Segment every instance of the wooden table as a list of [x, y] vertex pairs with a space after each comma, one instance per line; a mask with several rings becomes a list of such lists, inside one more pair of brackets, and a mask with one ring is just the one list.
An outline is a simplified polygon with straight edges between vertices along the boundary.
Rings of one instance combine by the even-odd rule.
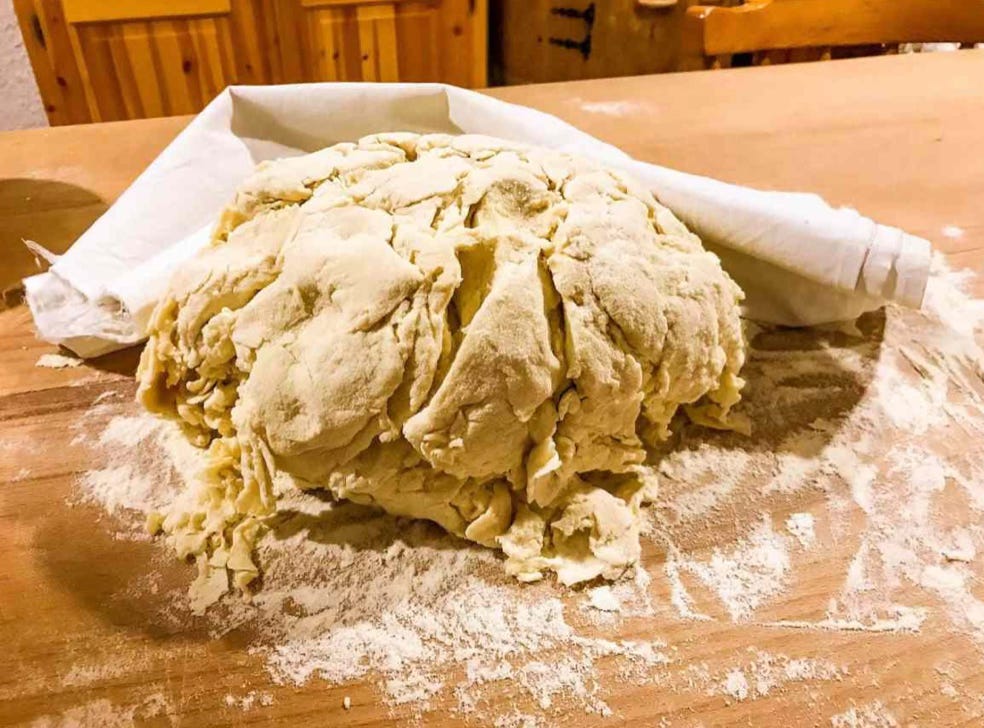
[[[85, 508], [65, 508], [75, 474], [88, 468], [86, 449], [72, 446], [72, 427], [100, 393], [112, 391], [130, 395], [134, 355], [127, 352], [104, 359], [97, 368], [58, 370], [35, 368], [38, 356], [54, 349], [36, 340], [24, 305], [0, 312], [0, 695], [0, 724], [26, 723], [40, 716], [80, 717], [79, 707], [104, 699], [130, 705], [158, 685], [176, 711], [155, 720], [190, 725], [274, 723], [284, 725], [379, 725], [390, 719], [366, 683], [334, 689], [318, 683], [301, 688], [269, 687], [261, 664], [233, 635], [216, 642], [193, 630], [146, 630], [139, 607], [115, 598], [155, 553], [150, 544], [118, 546]], [[549, 111], [642, 159], [759, 187], [808, 190], [933, 240], [955, 263], [980, 267], [984, 256], [984, 51], [960, 52], [496, 89], [491, 95]], [[63, 250], [126, 186], [189, 120], [175, 118], [0, 134], [0, 283], [7, 287], [34, 268], [19, 239], [27, 236], [55, 250]], [[664, 719], [674, 724], [826, 724], [831, 710], [816, 707], [817, 690], [843, 707], [879, 695], [900, 720], [922, 723], [975, 723], [939, 693], [919, 661], [946, 655], [965, 666], [964, 686], [984, 692], [982, 661], [974, 645], [938, 632], [926, 631], [884, 640], [864, 633], [820, 637], [852, 663], [852, 674], [880, 675], [866, 687], [856, 680], [797, 689], [728, 707], [722, 697], [629, 690], [611, 702], [625, 721], [642, 726]], [[654, 623], [652, 630], [673, 639], [705, 639], [708, 656], [745, 649], [742, 634], [726, 622], [709, 625]], [[73, 683], [62, 678], [80, 656], [139, 652], [141, 668]], [[271, 690], [273, 705], [248, 712], [227, 709], [221, 697], [246, 685]], [[817, 635], [772, 634], [771, 646], [818, 639]], [[353, 710], [341, 711], [341, 695], [352, 695]], [[595, 719], [574, 714], [571, 722], [590, 725]], [[826, 573], [822, 559], [815, 566], [818, 581]]]

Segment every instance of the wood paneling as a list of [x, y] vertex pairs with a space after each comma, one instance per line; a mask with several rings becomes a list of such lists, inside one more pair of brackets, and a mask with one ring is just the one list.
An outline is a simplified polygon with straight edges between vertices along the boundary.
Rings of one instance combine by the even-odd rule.
[[704, 53], [713, 55], [781, 49], [874, 44], [896, 44], [904, 42], [984, 42], [984, 0], [775, 0], [757, 0], [737, 7], [692, 7], [688, 12], [699, 23]]
[[444, 82], [467, 87], [481, 87], [487, 83], [486, 3], [482, 0], [446, 0], [427, 2], [342, 3], [329, 0], [303, 0], [303, 18], [305, 42], [301, 44], [305, 80], [393, 81]]
[[361, 56], [361, 72], [362, 80], [392, 82], [399, 81], [395, 19], [395, 9], [392, 3], [361, 6], [356, 8], [356, 16]]
[[[440, 77], [440, 56], [438, 45], [432, 42], [400, 43], [397, 49], [398, 62], [402, 80], [416, 82], [430, 81]], [[400, 7], [396, 17], [397, 36], [408, 38], [413, 37], [424, 39], [438, 38], [440, 31], [439, 20], [432, 7], [425, 3], [406, 3]]]
[[383, 2], [358, 0], [138, 0], [108, 3], [91, 0], [15, 0], [16, 10], [51, 124], [105, 121], [197, 112], [227, 85], [321, 81], [441, 81], [464, 86], [484, 86], [486, 81], [486, 0], [436, 0]]
[[35, 75], [49, 121], [53, 125], [99, 121], [91, 112], [91, 104], [87, 99], [87, 92], [91, 87], [85, 80], [75, 60], [70, 29], [65, 20], [60, 0], [14, 0], [14, 6], [24, 41]]
[[65, 16], [69, 23], [108, 22], [121, 20], [148, 19], [164, 17], [178, 17], [202, 15], [212, 15], [228, 13], [230, 9], [229, 0], [115, 0], [111, 3], [104, 0], [62, 0]]
[[199, 110], [225, 86], [235, 81], [235, 61], [230, 57], [231, 27], [227, 17], [199, 18], [113, 23], [81, 24], [77, 31], [79, 47], [77, 61], [87, 69], [95, 90], [96, 111], [100, 120], [116, 120], [191, 113]]
[[[685, 30], [686, 8], [700, 0], [681, 0], [671, 6], [645, 6], [634, 0], [497, 0], [498, 21], [493, 28], [494, 81], [508, 85], [633, 75], [690, 69], [703, 65], [695, 48], [690, 48]], [[740, 0], [704, 0], [703, 4], [736, 4]]]

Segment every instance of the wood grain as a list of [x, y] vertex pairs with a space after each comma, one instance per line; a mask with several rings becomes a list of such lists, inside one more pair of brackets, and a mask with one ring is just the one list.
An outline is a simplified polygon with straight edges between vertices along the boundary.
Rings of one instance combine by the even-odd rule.
[[473, 87], [486, 85], [487, 0], [430, 0], [426, 2], [382, 2], [359, 0], [340, 2], [303, 2], [299, 0], [183, 0], [179, 3], [155, 2], [100, 3], [87, 0], [17, 0], [15, 8], [51, 125], [186, 114], [198, 111], [227, 85], [313, 81], [440, 81]]
[[110, 3], [103, 0], [62, 0], [65, 16], [69, 23], [87, 23], [156, 18], [222, 14], [230, 12], [230, 0], [114, 0]]
[[[57, 371], [33, 367], [39, 355], [53, 350], [33, 337], [28, 311], [22, 305], [0, 313], [0, 555], [0, 724], [23, 724], [98, 701], [134, 706], [159, 691], [174, 705], [180, 725], [404, 725], [408, 714], [378, 704], [369, 679], [341, 689], [315, 681], [301, 688], [271, 685], [259, 656], [246, 652], [247, 636], [236, 633], [212, 640], [198, 627], [161, 622], [154, 596], [130, 588], [155, 559], [163, 558], [166, 588], [189, 579], [188, 568], [168, 562], [153, 545], [112, 540], [114, 522], [88, 507], [66, 508], [75, 475], [98, 464], [74, 439], [73, 427], [101, 393], [115, 392], [120, 399], [89, 424], [96, 429], [132, 396], [133, 351], [78, 369]], [[984, 261], [983, 140], [978, 129], [984, 103], [975, 80], [984, 74], [984, 51], [952, 54], [906, 56], [502, 89], [492, 95], [552, 112], [640, 158], [759, 187], [809, 190], [930, 238], [957, 263], [980, 268]], [[952, 664], [960, 691], [984, 693], [984, 671], [978, 647], [931, 621], [918, 634], [813, 633], [733, 624], [726, 618], [697, 623], [664, 616], [631, 624], [624, 637], [662, 637], [679, 648], [679, 664], [723, 664], [754, 646], [771, 653], [822, 657], [850, 666], [844, 681], [790, 684], [761, 698], [730, 704], [723, 696], [627, 684], [609, 701], [617, 716], [602, 725], [828, 725], [830, 714], [878, 699], [905, 725], [973, 725], [962, 704], [940, 693], [933, 665]], [[29, 205], [27, 188], [0, 188], [0, 241], [3, 270], [12, 273], [18, 230], [27, 227], [41, 243], [68, 232], [77, 210], [115, 198], [188, 121], [175, 118], [0, 134], [0, 168], [6, 178], [58, 183]], [[824, 599], [839, 584], [852, 553], [851, 533], [797, 567], [797, 589], [768, 607], [769, 614], [792, 619], [824, 610]], [[74, 664], [130, 656], [134, 664], [124, 675], [95, 677], [84, 684], [64, 681]], [[708, 551], [728, 537], [729, 522], [749, 516], [739, 509], [721, 515], [721, 528], [700, 533], [692, 547]], [[247, 712], [225, 705], [224, 695], [269, 691], [274, 704]], [[773, 504], [777, 515], [814, 508], [818, 494]], [[562, 710], [554, 717], [566, 725], [598, 725], [597, 717]], [[461, 722], [449, 713], [426, 714], [425, 724], [452, 725]], [[507, 687], [497, 698], [503, 706], [516, 699]], [[668, 604], [668, 594], [654, 584], [654, 600]], [[660, 553], [647, 549], [646, 563], [659, 564]], [[341, 708], [344, 695], [352, 697], [351, 711]]]
[[[594, 2], [559, 3], [554, 0], [529, 0], [525, 2], [507, 2], [500, 3], [501, 25], [493, 30], [493, 57], [499, 58], [496, 82], [506, 85], [563, 81], [697, 69], [703, 67], [704, 59], [694, 42], [695, 37], [686, 21], [686, 8], [699, 0], [685, 0], [660, 6], [647, 6], [635, 0], [598, 0]], [[564, 8], [582, 12], [594, 6], [594, 22], [589, 27], [585, 20], [558, 13], [558, 9]], [[565, 47], [557, 42], [583, 42], [590, 34], [590, 48]], [[737, 4], [739, 0], [708, 0], [707, 4]]]
[[65, 21], [59, 0], [15, 0], [14, 6], [24, 43], [33, 68], [49, 121], [52, 125], [98, 121], [91, 114], [92, 105], [88, 98], [91, 93], [91, 85], [80, 70], [75, 60], [72, 29]]
[[708, 56], [776, 49], [947, 41], [972, 43], [984, 41], [984, 0], [756, 0], [736, 7], [695, 6], [688, 9], [688, 15], [698, 22], [703, 50]]

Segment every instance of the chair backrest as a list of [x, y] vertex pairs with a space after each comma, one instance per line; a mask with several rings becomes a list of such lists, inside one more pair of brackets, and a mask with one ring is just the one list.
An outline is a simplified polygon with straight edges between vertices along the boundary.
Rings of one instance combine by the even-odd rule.
[[711, 56], [779, 49], [950, 41], [965, 43], [984, 42], [984, 0], [752, 0], [744, 5], [728, 7], [694, 5], [688, 9], [688, 17], [696, 23], [699, 47], [706, 56]]

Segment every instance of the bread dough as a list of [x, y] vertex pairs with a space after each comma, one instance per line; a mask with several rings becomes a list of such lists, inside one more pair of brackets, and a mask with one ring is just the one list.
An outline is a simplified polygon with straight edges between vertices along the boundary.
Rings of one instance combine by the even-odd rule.
[[209, 448], [211, 465], [196, 485], [151, 525], [164, 530], [181, 555], [198, 558], [197, 592], [203, 605], [228, 589], [228, 571], [242, 588], [258, 574], [250, 553], [266, 517], [276, 511], [277, 494], [289, 488], [328, 489], [335, 497], [378, 506], [393, 514], [431, 520], [458, 536], [504, 551], [508, 573], [529, 581], [553, 570], [564, 584], [618, 576], [639, 558], [639, 510], [656, 486], [643, 467], [647, 444], [667, 437], [671, 420], [681, 406], [696, 421], [721, 427], [739, 397], [744, 350], [739, 314], [741, 292], [699, 240], [637, 183], [620, 174], [559, 153], [487, 137], [389, 133], [329, 147], [316, 153], [260, 164], [221, 216], [211, 245], [178, 271], [154, 314], [139, 370], [139, 398], [149, 409], [179, 419], [197, 444]]

